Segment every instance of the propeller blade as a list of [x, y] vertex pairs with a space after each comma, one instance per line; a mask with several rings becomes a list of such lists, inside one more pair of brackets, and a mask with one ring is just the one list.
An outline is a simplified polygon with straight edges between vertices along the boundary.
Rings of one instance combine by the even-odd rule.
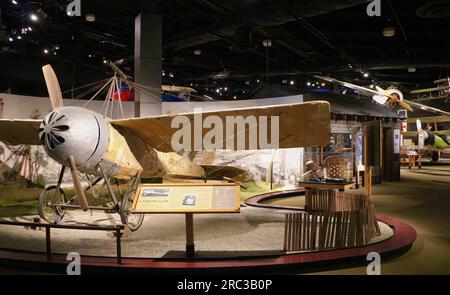
[[73, 156], [70, 156], [69, 160], [71, 173], [74, 186], [80, 205], [83, 211], [87, 211], [89, 206], [85, 195], [83, 187], [82, 187], [77, 168]]
[[422, 124], [420, 119], [417, 119], [416, 122], [416, 126], [417, 130], [416, 128], [417, 132], [419, 132], [419, 134], [422, 130]]
[[51, 103], [52, 107], [52, 110], [55, 110], [64, 106], [60, 86], [57, 77], [55, 73], [50, 65], [46, 65], [42, 67], [42, 68]]
[[402, 100], [399, 100], [398, 103], [400, 106], [409, 111], [412, 112], [414, 111], [412, 107], [408, 104]]

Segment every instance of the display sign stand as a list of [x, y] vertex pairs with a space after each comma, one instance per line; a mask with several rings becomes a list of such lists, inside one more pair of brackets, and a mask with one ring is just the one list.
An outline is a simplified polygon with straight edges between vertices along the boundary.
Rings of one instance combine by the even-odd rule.
[[194, 257], [195, 255], [194, 233], [193, 217], [193, 213], [186, 213], [185, 215], [186, 235], [186, 256], [189, 257]]

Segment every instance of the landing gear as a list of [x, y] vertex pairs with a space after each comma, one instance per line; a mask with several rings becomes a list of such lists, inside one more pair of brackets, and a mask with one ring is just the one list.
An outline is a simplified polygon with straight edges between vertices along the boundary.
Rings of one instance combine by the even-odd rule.
[[66, 204], [66, 197], [64, 191], [60, 187], [54, 186], [50, 186], [41, 192], [39, 199], [38, 208], [38, 213], [41, 218], [45, 220], [49, 223], [54, 224], [60, 223], [66, 213], [66, 209], [55, 205], [62, 204]]
[[[119, 213], [123, 224], [129, 227], [131, 231], [135, 231], [143, 224], [144, 215], [132, 213], [131, 209], [137, 187], [141, 180], [139, 172], [135, 177], [131, 189], [123, 195], [121, 203], [117, 201], [114, 190], [112, 188], [110, 181], [110, 177], [99, 165], [99, 169], [101, 176], [91, 183], [90, 178], [86, 177], [89, 184], [85, 190], [93, 189], [94, 186], [103, 180], [106, 186], [112, 202], [112, 206], [107, 207], [103, 206], [88, 206], [88, 210], [98, 210], [110, 213]], [[69, 200], [67, 200], [66, 196], [61, 187], [62, 180], [64, 175], [65, 167], [62, 167], [59, 177], [58, 182], [56, 186], [50, 186], [41, 192], [38, 205], [38, 215], [49, 223], [60, 223], [64, 216], [67, 209], [81, 209], [80, 205], [74, 205], [77, 198], [76, 195]]]
[[124, 194], [122, 200], [120, 208], [120, 216], [123, 224], [127, 225], [128, 228], [132, 231], [136, 231], [142, 224], [144, 219], [144, 215], [142, 214], [132, 213], [131, 210], [134, 201], [136, 190], [137, 189], [132, 188]]

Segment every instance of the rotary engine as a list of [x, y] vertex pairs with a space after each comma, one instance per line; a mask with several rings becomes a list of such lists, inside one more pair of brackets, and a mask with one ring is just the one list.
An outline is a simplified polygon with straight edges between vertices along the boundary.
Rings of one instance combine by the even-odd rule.
[[65, 166], [69, 166], [69, 157], [73, 156], [77, 167], [81, 170], [88, 171], [96, 167], [101, 160], [107, 149], [109, 140], [109, 132], [107, 123], [101, 115], [95, 112], [79, 107], [61, 107], [52, 112], [47, 115], [41, 124], [39, 131], [39, 136], [41, 143], [49, 156], [56, 161]]

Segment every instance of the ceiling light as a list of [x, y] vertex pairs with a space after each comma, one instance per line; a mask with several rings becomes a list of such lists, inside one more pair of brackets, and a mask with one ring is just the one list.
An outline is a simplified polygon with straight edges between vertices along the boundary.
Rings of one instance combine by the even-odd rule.
[[294, 85], [295, 83], [292, 79], [290, 82], [290, 85]]
[[12, 42], [13, 42], [14, 39], [11, 37], [9, 37], [9, 41]]
[[49, 52], [49, 50], [47, 49], [45, 49], [43, 50], [45, 54], [48, 54]]
[[169, 77], [172, 78], [174, 77], [174, 74], [173, 73], [169, 73]]
[[32, 31], [32, 27], [29, 26], [28, 29], [30, 32]]
[[369, 86], [372, 90], [374, 87], [374, 85], [372, 84]]
[[226, 91], [228, 91], [228, 88], [226, 87], [223, 89]]
[[194, 55], [198, 56], [202, 54], [202, 50], [200, 49], [195, 49], [194, 51]]
[[396, 31], [395, 32], [395, 27], [385, 27], [383, 30], [383, 36], [386, 37], [392, 37], [394, 36]]
[[272, 40], [268, 39], [264, 40], [263, 41], [263, 46], [266, 47], [271, 47], [272, 45]]
[[311, 86], [311, 82], [307, 82], [307, 86]]
[[363, 77], [364, 76], [366, 78], [368, 78], [370, 74], [368, 72], [364, 73]]
[[86, 21], [91, 22], [95, 22], [96, 18], [95, 14], [89, 13], [85, 16]]
[[233, 99], [237, 99], [237, 96], [234, 96]]
[[219, 93], [220, 91], [219, 87], [218, 89], [217, 87], [216, 92]]
[[37, 15], [33, 13], [30, 15], [30, 19], [34, 22], [37, 22], [39, 19]]
[[413, 73], [416, 72], [416, 68], [414, 67], [409, 67], [408, 70], [409, 73]]
[[325, 86], [325, 83], [322, 83], [321, 86]]
[[23, 39], [22, 38], [22, 36], [18, 35], [17, 38], [19, 40]]
[[10, 1], [13, 3], [11, 4], [17, 5], [19, 3], [15, 0]]

